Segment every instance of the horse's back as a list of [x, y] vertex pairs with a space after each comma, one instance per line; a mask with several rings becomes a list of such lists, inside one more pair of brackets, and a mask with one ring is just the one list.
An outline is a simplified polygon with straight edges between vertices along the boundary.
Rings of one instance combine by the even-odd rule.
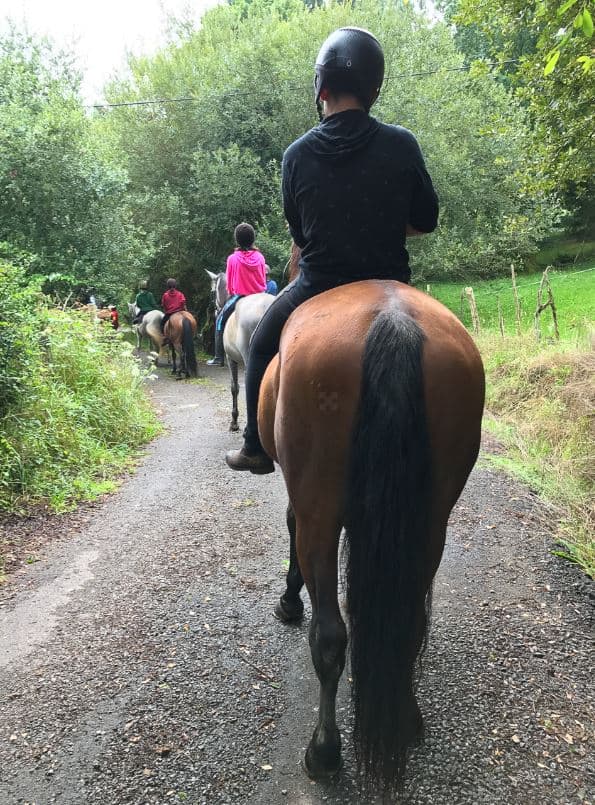
[[264, 314], [275, 300], [275, 297], [267, 293], [260, 293], [256, 294], [251, 294], [240, 299], [236, 304], [235, 310], [236, 318], [247, 328], [254, 330]]
[[224, 346], [226, 352], [231, 359], [239, 363], [246, 363], [251, 338], [259, 322], [273, 302], [275, 298], [268, 293], [250, 294], [237, 301], [236, 306], [225, 327], [224, 334]]
[[[426, 416], [437, 478], [447, 477], [458, 454], [468, 473], [475, 460], [479, 443], [484, 391], [483, 366], [473, 340], [455, 315], [427, 294], [401, 283], [389, 281], [366, 281], [341, 286], [310, 299], [294, 312], [284, 328], [278, 358], [271, 363], [264, 381], [259, 408], [259, 426], [265, 450], [281, 464], [289, 484], [288, 475], [298, 477], [314, 467], [319, 478], [326, 474], [334, 483], [343, 484], [359, 401], [366, 344], [371, 325], [380, 313], [388, 313], [396, 319], [412, 318], [423, 334], [422, 362]], [[386, 352], [395, 350], [387, 333]], [[401, 371], [396, 363], [393, 371]]]

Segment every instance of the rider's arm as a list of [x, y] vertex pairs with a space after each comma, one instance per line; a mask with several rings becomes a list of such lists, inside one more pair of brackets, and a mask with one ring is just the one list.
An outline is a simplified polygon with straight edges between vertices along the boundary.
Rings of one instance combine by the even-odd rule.
[[263, 292], [266, 292], [267, 288], [267, 271], [266, 273], [267, 266], [265, 260], [264, 255], [261, 255], [262, 259], [259, 266], [260, 277], [261, 283], [261, 287], [263, 288]]
[[228, 295], [231, 296], [236, 294], [236, 268], [235, 261], [232, 254], [227, 258], [226, 271], [226, 283]]
[[406, 235], [411, 236], [432, 232], [436, 228], [438, 221], [439, 204], [437, 195], [434, 189], [431, 178], [426, 168], [420, 148], [414, 137], [410, 134], [411, 140], [409, 144], [412, 164], [411, 171], [412, 192], [409, 221], [407, 226]]
[[283, 160], [282, 167], [282, 188], [283, 206], [286, 219], [288, 223], [290, 232], [295, 243], [302, 249], [306, 244], [306, 239], [303, 233], [301, 223], [301, 219], [292, 191], [292, 169], [290, 161], [285, 153]]

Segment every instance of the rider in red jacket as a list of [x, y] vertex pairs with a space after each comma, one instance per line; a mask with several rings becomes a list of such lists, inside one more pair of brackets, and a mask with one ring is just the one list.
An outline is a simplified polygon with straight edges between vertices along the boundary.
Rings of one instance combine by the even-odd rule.
[[163, 295], [161, 301], [162, 308], [165, 314], [161, 322], [161, 330], [164, 331], [165, 324], [174, 313], [186, 310], [186, 299], [183, 293], [177, 289], [177, 282], [174, 278], [167, 279], [167, 289]]
[[111, 323], [113, 328], [117, 330], [119, 326], [119, 317], [117, 309], [114, 304], [109, 306]]

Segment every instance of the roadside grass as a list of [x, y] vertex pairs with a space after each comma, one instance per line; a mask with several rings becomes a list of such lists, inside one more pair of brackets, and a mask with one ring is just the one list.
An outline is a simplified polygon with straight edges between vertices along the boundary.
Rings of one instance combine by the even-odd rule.
[[588, 575], [595, 578], [595, 513], [593, 509], [593, 483], [595, 479], [595, 465], [593, 461], [593, 413], [595, 405], [595, 354], [585, 339], [580, 346], [569, 340], [558, 343], [538, 342], [533, 334], [501, 337], [499, 332], [484, 332], [476, 339], [484, 361], [487, 377], [486, 426], [506, 447], [506, 455], [487, 456], [489, 462], [521, 478], [547, 500], [558, 529], [559, 550], [555, 553], [581, 566]]
[[[481, 330], [498, 330], [498, 301], [500, 301], [506, 334], [516, 333], [514, 296], [510, 274], [494, 280], [470, 280], [466, 282], [430, 284], [430, 294], [440, 301], [455, 313], [469, 329], [472, 325], [468, 303], [461, 301], [461, 293], [466, 285], [473, 288], [478, 310]], [[581, 341], [588, 334], [590, 325], [595, 319], [595, 259], [572, 267], [569, 271], [550, 271], [549, 275], [557, 311], [561, 338]], [[542, 273], [517, 275], [517, 284], [521, 310], [521, 328], [523, 332], [531, 330], [537, 303], [537, 293]], [[551, 312], [547, 309], [541, 316], [541, 330], [544, 338], [552, 338], [554, 334]]]
[[29, 340], [29, 373], [23, 382], [23, 390], [0, 418], [0, 509], [9, 512], [26, 512], [29, 508], [42, 502], [56, 513], [74, 509], [78, 501], [90, 500], [115, 488], [119, 474], [133, 464], [135, 449], [155, 436], [162, 428], [143, 387], [143, 373], [129, 346], [110, 329], [88, 321], [87, 317], [46, 308], [43, 312], [44, 329], [40, 338]]
[[[505, 446], [506, 454], [486, 456], [488, 461], [520, 478], [538, 492], [547, 504], [558, 529], [557, 536], [560, 547], [555, 553], [581, 566], [588, 575], [595, 577], [593, 486], [595, 478], [593, 419], [595, 407], [595, 353], [593, 349], [595, 330], [595, 259], [591, 259], [566, 270], [550, 270], [549, 275], [557, 311], [561, 341], [555, 340], [551, 310], [544, 310], [540, 322], [540, 340], [535, 335], [534, 320], [541, 273], [517, 275], [517, 285], [521, 308], [521, 334], [517, 333], [513, 290], [510, 274], [497, 280], [431, 284], [429, 292], [454, 312], [468, 328], [472, 327], [469, 305], [460, 298], [465, 285], [473, 287], [480, 321], [480, 332], [475, 337], [483, 358], [487, 377], [487, 415], [483, 424]], [[498, 301], [504, 318], [504, 338], [499, 331]]]

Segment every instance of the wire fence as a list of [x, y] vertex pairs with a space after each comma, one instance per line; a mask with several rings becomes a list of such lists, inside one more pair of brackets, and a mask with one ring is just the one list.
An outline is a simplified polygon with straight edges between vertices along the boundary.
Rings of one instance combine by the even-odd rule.
[[464, 324], [477, 335], [485, 329], [499, 331], [501, 335], [533, 331], [538, 339], [543, 336], [557, 340], [561, 337], [574, 337], [582, 339], [593, 331], [595, 317], [595, 284], [572, 282], [579, 275], [588, 275], [595, 271], [595, 266], [574, 271], [557, 270], [550, 266], [542, 274], [539, 280], [527, 281], [526, 275], [519, 278], [513, 268], [509, 278], [489, 282], [491, 286], [498, 281], [499, 287], [484, 287], [479, 282], [426, 284], [426, 291], [454, 311]]

